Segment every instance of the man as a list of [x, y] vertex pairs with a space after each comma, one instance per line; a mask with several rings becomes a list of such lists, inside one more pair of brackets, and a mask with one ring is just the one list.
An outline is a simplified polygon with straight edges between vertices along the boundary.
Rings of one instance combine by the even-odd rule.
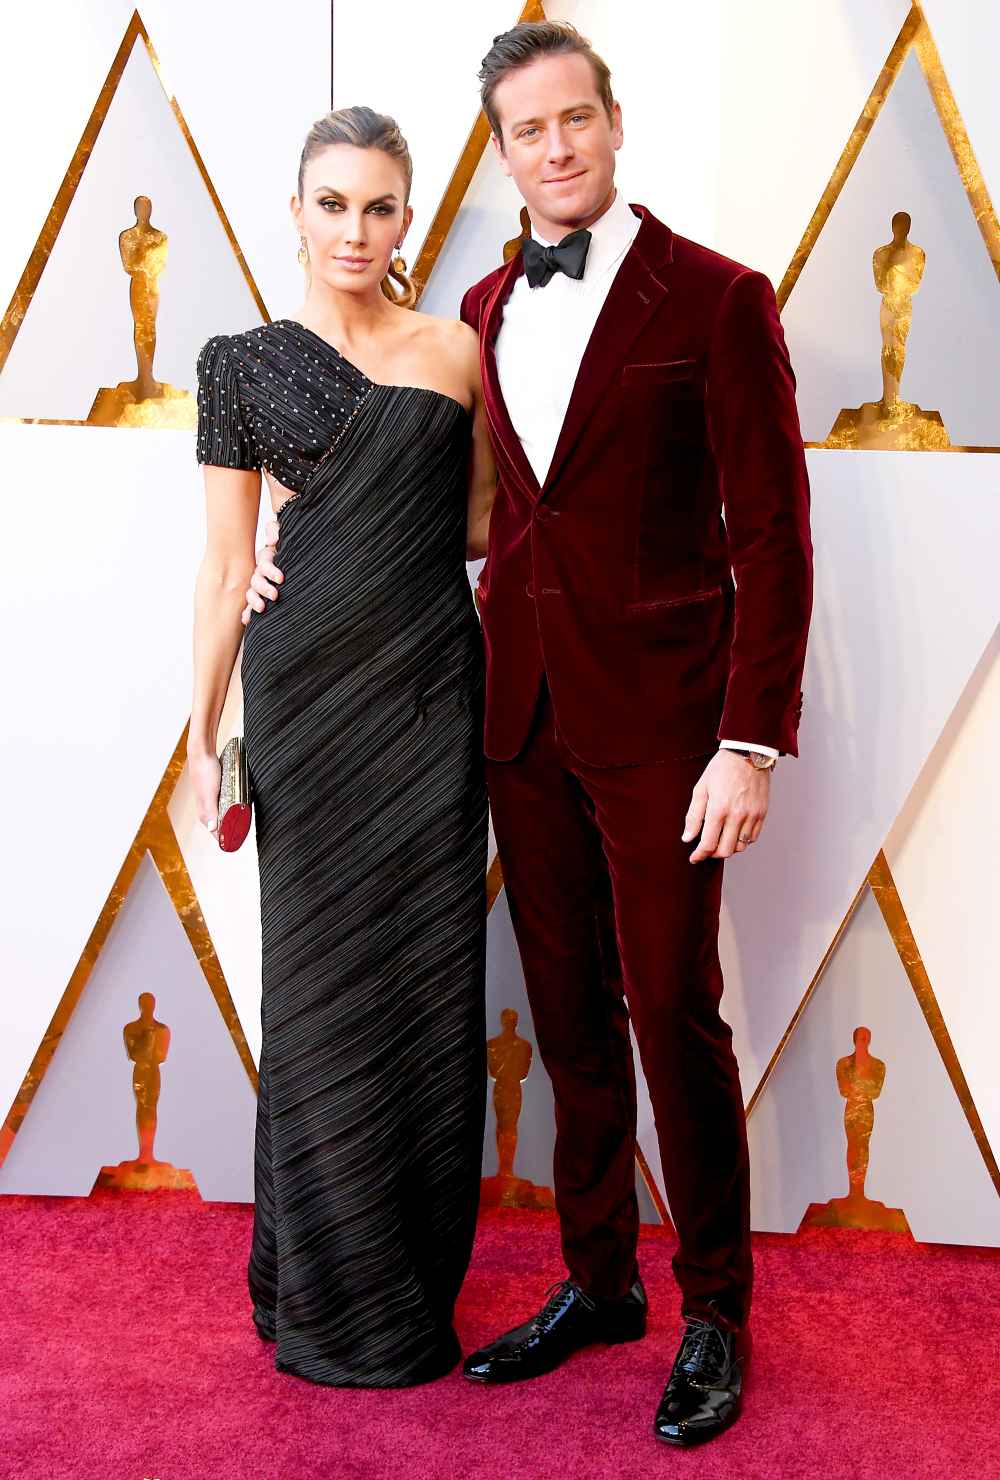
[[[686, 1329], [653, 1425], [660, 1440], [684, 1446], [713, 1437], [739, 1416], [751, 1294], [748, 1157], [741, 1089], [729, 1029], [718, 1014], [722, 985], [717, 943], [723, 860], [752, 846], [767, 814], [771, 768], [779, 752], [794, 753], [812, 584], [807, 481], [792, 376], [771, 287], [765, 278], [674, 234], [642, 207], [630, 208], [613, 187], [623, 127], [606, 65], [569, 24], [524, 22], [496, 39], [482, 66], [482, 98], [499, 162], [526, 199], [533, 235], [514, 259], [467, 292], [461, 316], [480, 332], [485, 400], [499, 473], [479, 598], [487, 656], [486, 756], [494, 828], [542, 1060], [552, 1079], [556, 1111], [554, 1182], [568, 1276], [532, 1319], [466, 1359], [465, 1376], [489, 1384], [540, 1376], [588, 1343], [632, 1341], [644, 1335], [648, 1305], [636, 1262], [635, 1089], [629, 1034], [631, 1018], [655, 1114], [666, 1189], [680, 1244], [674, 1261]], [[275, 569], [266, 560], [247, 596], [259, 610]]]

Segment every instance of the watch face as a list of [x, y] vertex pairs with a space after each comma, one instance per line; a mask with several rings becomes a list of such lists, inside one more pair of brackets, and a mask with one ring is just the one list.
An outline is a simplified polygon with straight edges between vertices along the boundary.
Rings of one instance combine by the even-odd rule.
[[770, 756], [755, 752], [750, 752], [750, 759], [755, 768], [759, 770], [768, 770], [772, 769], [775, 763], [775, 758]]

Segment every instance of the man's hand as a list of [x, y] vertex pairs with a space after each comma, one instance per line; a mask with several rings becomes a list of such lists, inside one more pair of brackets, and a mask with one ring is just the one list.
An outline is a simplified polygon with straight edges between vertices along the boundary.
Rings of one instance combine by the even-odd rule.
[[278, 587], [283, 581], [283, 573], [274, 563], [279, 532], [278, 520], [272, 519], [265, 527], [266, 545], [257, 550], [257, 565], [246, 593], [246, 604], [241, 615], [241, 621], [244, 626], [249, 622], [252, 610], [261, 613], [265, 610], [267, 600], [276, 601], [278, 594]]
[[745, 851], [759, 836], [768, 812], [771, 771], [757, 771], [741, 753], [723, 749], [713, 757], [694, 788], [681, 840], [688, 842], [701, 834], [699, 844], [690, 857], [690, 863], [696, 863], [710, 857], [724, 859]]

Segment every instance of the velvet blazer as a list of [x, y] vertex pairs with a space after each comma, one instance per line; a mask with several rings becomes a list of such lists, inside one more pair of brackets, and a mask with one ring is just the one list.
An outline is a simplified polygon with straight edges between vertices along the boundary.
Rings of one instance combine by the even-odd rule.
[[642, 225], [618, 271], [584, 354], [550, 468], [539, 486], [508, 415], [498, 380], [495, 346], [504, 305], [523, 267], [521, 254], [468, 290], [460, 314], [480, 335], [485, 405], [499, 472], [487, 557], [477, 589], [487, 656], [486, 754], [498, 762], [516, 757], [528, 734], [544, 673], [559, 729], [571, 750], [585, 763], [602, 766], [650, 763], [713, 751], [719, 738], [763, 744], [795, 755], [812, 583], [808, 480], [795, 400], [795, 382], [768, 278], [673, 233], [642, 206], [632, 206]]

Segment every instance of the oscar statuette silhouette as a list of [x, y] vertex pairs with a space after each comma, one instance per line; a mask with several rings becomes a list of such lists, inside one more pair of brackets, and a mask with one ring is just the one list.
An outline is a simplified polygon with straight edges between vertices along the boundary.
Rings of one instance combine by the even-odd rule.
[[158, 1123], [158, 1105], [161, 1086], [160, 1067], [167, 1058], [171, 1037], [171, 1028], [155, 1019], [155, 997], [145, 991], [137, 998], [141, 1016], [124, 1026], [123, 1037], [127, 1056], [133, 1065], [132, 1084], [136, 1107], [136, 1128], [138, 1140], [138, 1156], [114, 1166], [102, 1166], [93, 1189], [132, 1190], [198, 1190], [190, 1170], [178, 1168], [154, 1157], [154, 1144]]
[[549, 1209], [554, 1208], [554, 1195], [552, 1191], [517, 1176], [514, 1170], [518, 1138], [518, 1124], [522, 1106], [522, 1084], [530, 1072], [533, 1054], [531, 1043], [517, 1034], [518, 1012], [508, 1008], [501, 1011], [501, 1033], [487, 1041], [487, 1070], [494, 1081], [493, 1100], [496, 1123], [497, 1175], [482, 1180], [480, 1206]]
[[824, 446], [839, 448], [897, 450], [944, 450], [952, 445], [939, 412], [926, 410], [900, 398], [900, 386], [913, 314], [913, 298], [925, 273], [926, 255], [923, 249], [907, 239], [912, 220], [906, 212], [898, 212], [891, 218], [892, 240], [876, 249], [873, 258], [873, 273], [876, 289], [881, 295], [880, 311], [882, 399], [840, 412]]
[[130, 300], [137, 371], [134, 380], [121, 382], [115, 387], [102, 387], [98, 392], [87, 419], [89, 424], [105, 426], [193, 428], [197, 421], [197, 400], [190, 392], [156, 380], [153, 369], [156, 341], [156, 323], [160, 300], [159, 279], [166, 266], [168, 235], [151, 224], [152, 203], [148, 196], [138, 196], [134, 203], [135, 223], [119, 235], [119, 249], [122, 265], [130, 280]]
[[844, 1124], [847, 1142], [847, 1162], [849, 1191], [845, 1197], [834, 1198], [823, 1204], [814, 1203], [809, 1206], [800, 1227], [834, 1227], [876, 1229], [911, 1233], [903, 1210], [890, 1208], [865, 1196], [865, 1184], [869, 1167], [871, 1138], [875, 1119], [874, 1102], [882, 1092], [886, 1074], [886, 1064], [869, 1053], [872, 1032], [863, 1025], [854, 1031], [854, 1052], [838, 1061], [836, 1067], [838, 1090], [845, 1100]]

